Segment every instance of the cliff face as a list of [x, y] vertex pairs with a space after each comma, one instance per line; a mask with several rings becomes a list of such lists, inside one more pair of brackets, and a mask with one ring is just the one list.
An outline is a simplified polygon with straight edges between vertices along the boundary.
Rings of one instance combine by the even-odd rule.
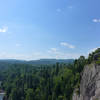
[[80, 94], [78, 95], [76, 90], [74, 91], [72, 100], [100, 100], [100, 66], [95, 64], [93, 64], [85, 66], [84, 70], [82, 74], [82, 79], [80, 85]]

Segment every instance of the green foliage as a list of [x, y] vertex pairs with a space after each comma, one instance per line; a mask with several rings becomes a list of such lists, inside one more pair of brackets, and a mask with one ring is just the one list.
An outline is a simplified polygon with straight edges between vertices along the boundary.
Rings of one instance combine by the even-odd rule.
[[8, 69], [5, 69], [1, 71], [0, 75], [2, 83], [1, 88], [6, 91], [6, 96], [8, 100], [71, 100], [72, 95], [73, 91], [76, 87], [79, 87], [80, 79], [81, 81], [80, 73], [81, 73], [83, 69], [85, 64], [86, 64], [86, 61], [83, 55], [79, 59], [75, 60], [75, 62], [71, 64], [62, 64], [58, 63], [53, 65], [41, 65], [42, 67], [33, 66], [26, 64], [13, 64], [8, 67]]
[[97, 63], [96, 64], [100, 65], [100, 60], [95, 62]]
[[[0, 89], [4, 90], [6, 93], [6, 100], [71, 100], [72, 98], [73, 91], [76, 87], [77, 89], [77, 94], [80, 94], [80, 90], [81, 72], [82, 72], [84, 67], [86, 64], [90, 64], [93, 62], [97, 63], [95, 64], [100, 64], [100, 48], [99, 48], [94, 52], [90, 53], [87, 59], [86, 60], [84, 56], [82, 56], [78, 59], [76, 59], [73, 63], [69, 64], [59, 63], [52, 65], [54, 64], [40, 65], [41, 66], [36, 65], [36, 66], [25, 64], [5, 64], [1, 64], [0, 69], [3, 69], [1, 70], [0, 71], [0, 80], [2, 83], [0, 87]], [[6, 67], [3, 66], [6, 65]]]
[[97, 64], [100, 64], [100, 48], [97, 49], [93, 52], [90, 54], [89, 55], [87, 60], [87, 64], [91, 64], [93, 62]]
[[28, 89], [26, 93], [26, 99], [24, 100], [34, 100], [34, 94], [33, 89]]

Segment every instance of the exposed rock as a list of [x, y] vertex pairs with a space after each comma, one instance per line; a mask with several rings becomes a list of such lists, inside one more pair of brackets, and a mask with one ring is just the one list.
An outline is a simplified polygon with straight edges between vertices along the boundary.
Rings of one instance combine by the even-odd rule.
[[76, 91], [75, 89], [73, 95], [72, 100], [80, 100], [80, 96], [77, 92], [77, 88]]
[[82, 74], [82, 79], [80, 85], [80, 95], [77, 94], [76, 91], [74, 91], [72, 100], [100, 100], [100, 66], [95, 64], [93, 64], [85, 66], [84, 70]]

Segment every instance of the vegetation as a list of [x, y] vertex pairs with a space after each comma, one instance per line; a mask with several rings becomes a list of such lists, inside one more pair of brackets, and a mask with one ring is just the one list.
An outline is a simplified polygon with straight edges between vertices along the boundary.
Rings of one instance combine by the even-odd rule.
[[[74, 63], [67, 64], [61, 63], [52, 64], [46, 65], [36, 66], [25, 64], [9, 64], [8, 67], [4, 68], [5, 69], [0, 70], [0, 81], [2, 81], [1, 87], [0, 88], [6, 92], [6, 97], [5, 95], [6, 100], [71, 100], [72, 98], [73, 90], [80, 87], [80, 83], [81, 77], [80, 73], [82, 72], [85, 65], [86, 64], [88, 64], [92, 62], [94, 58], [94, 54], [96, 54], [98, 50], [89, 55], [88, 59], [84, 59], [86, 58], [83, 56], [82, 56], [78, 59], [74, 61]], [[80, 93], [79, 90], [77, 91], [78, 95]]]
[[93, 62], [100, 65], [100, 48], [97, 49], [90, 54], [89, 55], [87, 60], [87, 64], [91, 64]]
[[53, 65], [41, 65], [41, 67], [33, 66], [26, 64], [15, 64], [9, 65], [9, 67], [5, 69], [0, 72], [0, 78], [2, 82], [1, 88], [6, 91], [6, 96], [7, 100], [71, 100], [71, 98], [74, 88], [79, 85], [80, 79], [80, 73], [82, 70], [85, 63], [85, 59], [82, 55], [78, 60], [75, 60], [74, 64], [63, 64], [57, 63]]

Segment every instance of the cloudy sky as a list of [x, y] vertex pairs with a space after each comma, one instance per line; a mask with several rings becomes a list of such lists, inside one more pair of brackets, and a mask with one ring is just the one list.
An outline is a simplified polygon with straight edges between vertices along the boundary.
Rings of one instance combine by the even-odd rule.
[[100, 0], [0, 0], [0, 59], [13, 59], [11, 58], [18, 59], [23, 59], [28, 60], [44, 58], [54, 58], [63, 59], [76, 58], [80, 56], [81, 55], [87, 55], [89, 51], [90, 51], [95, 48], [100, 47]]

